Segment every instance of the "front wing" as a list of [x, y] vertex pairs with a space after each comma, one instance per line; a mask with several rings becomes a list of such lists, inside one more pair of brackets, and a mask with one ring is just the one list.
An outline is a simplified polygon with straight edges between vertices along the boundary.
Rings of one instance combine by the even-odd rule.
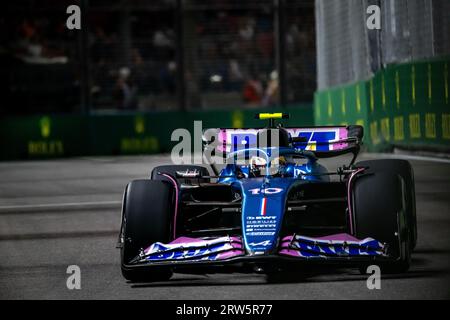
[[189, 265], [190, 266], [210, 264], [217, 265], [242, 262], [255, 262], [269, 260], [310, 261], [337, 262], [347, 262], [352, 261], [359, 262], [390, 259], [387, 253], [387, 245], [371, 238], [359, 239], [347, 234], [339, 234], [330, 236], [316, 238], [297, 235], [287, 236], [280, 240], [278, 248], [269, 255], [248, 255], [241, 237], [195, 238], [181, 237], [167, 244], [157, 242], [151, 245], [130, 262], [130, 266], [172, 265], [177, 266]]

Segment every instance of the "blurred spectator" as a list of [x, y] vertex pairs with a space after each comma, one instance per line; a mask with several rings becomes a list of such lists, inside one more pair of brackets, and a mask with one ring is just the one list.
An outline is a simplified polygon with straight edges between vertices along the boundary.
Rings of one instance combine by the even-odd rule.
[[171, 56], [171, 53], [174, 49], [174, 35], [173, 30], [167, 28], [164, 29], [156, 30], [153, 36], [153, 44], [155, 51], [155, 55], [157, 59], [164, 59]]
[[[244, 2], [236, 0], [217, 0], [213, 1], [185, 0], [183, 18], [183, 47], [185, 88], [189, 107], [195, 108], [271, 106], [278, 101], [278, 83], [275, 58], [276, 51], [273, 0], [253, 0]], [[92, 86], [90, 90], [93, 100], [93, 109], [106, 109], [115, 108], [119, 110], [145, 109], [176, 109], [178, 104], [177, 86], [176, 43], [174, 5], [174, 0], [145, 1], [100, 0], [89, 2], [89, 9], [87, 13], [89, 41], [89, 76]], [[80, 31], [67, 31], [64, 11], [70, 0], [23, 0], [10, 5], [15, 15], [6, 17], [7, 30], [4, 37], [8, 42], [4, 47], [8, 55], [18, 64], [13, 71], [3, 71], [3, 77], [11, 80], [9, 91], [22, 106], [36, 105], [35, 109], [61, 111], [81, 109], [82, 64], [84, 52], [80, 52]], [[312, 4], [309, 9], [287, 9], [286, 31], [286, 80], [290, 102], [311, 101], [315, 86], [315, 48], [314, 13]], [[48, 97], [48, 92], [53, 92], [52, 99]]]
[[259, 80], [255, 74], [251, 74], [250, 76], [244, 85], [243, 92], [243, 99], [247, 106], [256, 106], [260, 105], [262, 100], [263, 94], [263, 88], [262, 84]]
[[49, 47], [46, 40], [39, 34], [44, 31], [38, 29], [44, 29], [48, 23], [45, 18], [38, 21], [32, 21], [25, 19], [20, 25], [15, 47], [15, 56], [24, 62], [28, 63], [37, 64], [68, 63], [68, 58], [63, 55], [63, 49], [53, 49]]
[[114, 92], [114, 96], [117, 102], [118, 108], [124, 110], [133, 110], [137, 108], [136, 99], [136, 87], [135, 87], [131, 77], [131, 71], [126, 67], [122, 67], [119, 71], [115, 89]]
[[237, 91], [242, 85], [244, 78], [244, 76], [242, 72], [241, 67], [237, 59], [230, 59], [229, 62], [228, 71], [229, 79], [229, 89], [233, 91]]
[[262, 103], [263, 106], [271, 106], [276, 104], [278, 100], [279, 83], [278, 80], [278, 72], [276, 71], [272, 71], [270, 75], [270, 78], [265, 91], [264, 96]]

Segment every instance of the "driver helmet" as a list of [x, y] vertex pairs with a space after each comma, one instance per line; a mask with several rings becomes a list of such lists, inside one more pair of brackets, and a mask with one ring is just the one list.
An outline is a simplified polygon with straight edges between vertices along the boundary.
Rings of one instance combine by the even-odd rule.
[[287, 162], [285, 157], [284, 156], [280, 156], [271, 160], [269, 168], [270, 172], [271, 175], [282, 174], [284, 174]]
[[[266, 159], [259, 157], [252, 157], [250, 160], [250, 171], [256, 176], [266, 175], [267, 171], [267, 163]], [[287, 162], [284, 156], [280, 156], [271, 160], [269, 166], [268, 170], [270, 175], [284, 174]]]
[[267, 160], [261, 157], [253, 156], [250, 160], [250, 171], [256, 176], [261, 176], [265, 171], [267, 164]]

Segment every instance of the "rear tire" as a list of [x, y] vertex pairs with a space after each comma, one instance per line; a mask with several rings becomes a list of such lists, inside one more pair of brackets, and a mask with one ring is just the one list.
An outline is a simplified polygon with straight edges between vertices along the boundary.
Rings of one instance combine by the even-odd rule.
[[145, 271], [140, 268], [138, 269], [129, 266], [130, 261], [138, 256], [139, 252], [156, 242], [168, 243], [170, 241], [171, 221], [173, 214], [173, 199], [174, 193], [173, 188], [169, 183], [161, 181], [143, 180], [134, 180], [127, 185], [124, 196], [123, 211], [123, 218], [121, 234], [123, 241], [121, 251], [121, 268], [123, 276], [128, 280], [133, 281], [164, 281], [169, 279], [172, 274], [171, 269], [167, 267], [148, 267]]
[[[357, 178], [354, 184], [353, 193], [353, 210], [355, 226], [355, 234], [357, 238], [362, 239], [369, 237], [373, 238], [388, 245], [388, 254], [395, 260], [383, 263], [379, 265], [383, 273], [402, 273], [407, 271], [410, 265], [411, 255], [410, 231], [407, 222], [405, 211], [405, 185], [401, 176], [382, 172], [378, 172], [374, 174], [363, 175]], [[366, 264], [359, 269], [365, 271]]]
[[373, 160], [358, 162], [355, 166], [362, 167], [369, 167], [365, 171], [365, 173], [370, 173], [383, 172], [393, 174], [397, 174], [401, 176], [405, 184], [406, 206], [406, 215], [408, 222], [409, 228], [411, 232], [410, 236], [411, 242], [411, 250], [415, 249], [417, 242], [417, 229], [416, 206], [415, 193], [414, 172], [410, 163], [406, 160], [394, 159], [384, 159], [382, 160]]

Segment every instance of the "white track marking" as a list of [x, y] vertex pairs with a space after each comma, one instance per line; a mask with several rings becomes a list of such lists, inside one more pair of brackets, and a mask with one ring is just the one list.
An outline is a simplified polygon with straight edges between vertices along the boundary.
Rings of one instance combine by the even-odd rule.
[[121, 201], [99, 201], [97, 202], [86, 202], [58, 203], [42, 204], [20, 205], [0, 206], [0, 212], [27, 212], [49, 210], [53, 210], [58, 209], [62, 210], [71, 209], [88, 209], [101, 208], [121, 205]]

